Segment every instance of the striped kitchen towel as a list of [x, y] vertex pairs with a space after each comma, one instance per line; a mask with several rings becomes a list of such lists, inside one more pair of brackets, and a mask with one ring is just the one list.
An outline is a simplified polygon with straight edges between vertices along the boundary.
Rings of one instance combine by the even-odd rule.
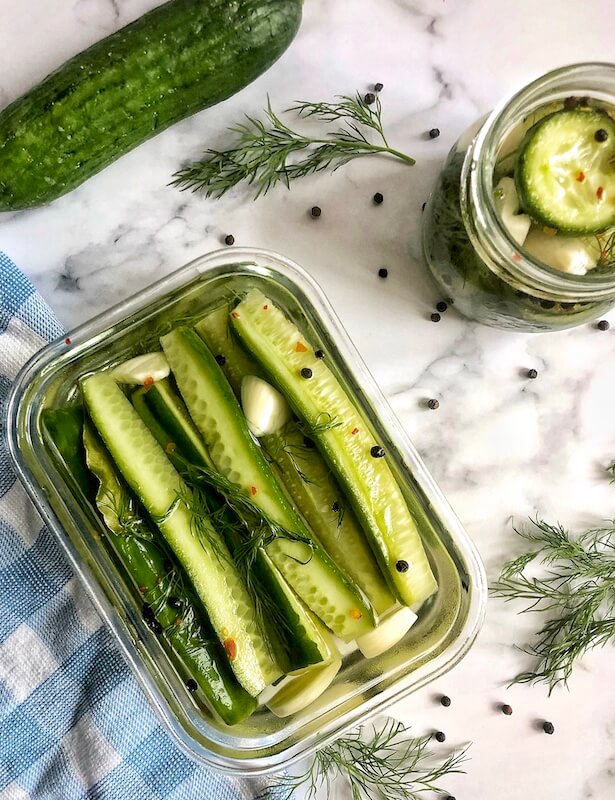
[[0, 253], [0, 768], [0, 800], [193, 800], [235, 800], [251, 798], [264, 790], [260, 782], [233, 779], [199, 767], [177, 749], [158, 722], [77, 579], [9, 467], [6, 448], [5, 405], [10, 386], [22, 364], [45, 343], [61, 334], [61, 326], [25, 277], [6, 256]]

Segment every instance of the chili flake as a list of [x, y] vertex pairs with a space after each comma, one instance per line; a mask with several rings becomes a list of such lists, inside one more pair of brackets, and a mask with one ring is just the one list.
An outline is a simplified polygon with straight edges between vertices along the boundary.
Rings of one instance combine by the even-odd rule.
[[351, 434], [354, 435], [355, 435], [359, 432], [359, 428], [356, 427], [352, 429]]
[[251, 486], [250, 489], [250, 491], [253, 496], [256, 495], [257, 491], [257, 490], [256, 486]]
[[149, 376], [145, 378], [144, 382], [144, 386], [148, 387], [154, 384], [154, 378], [151, 376]]
[[602, 200], [604, 195], [604, 188], [601, 186], [599, 186], [596, 191], [596, 195], [599, 200]]
[[583, 171], [579, 171], [576, 177], [577, 182], [581, 182], [585, 181], [586, 177], [585, 173]]
[[265, 304], [263, 307], [264, 310], [268, 310], [269, 307], [268, 304]]
[[229, 638], [224, 641], [224, 647], [228, 657], [231, 662], [236, 658], [237, 654], [237, 644], [235, 640], [231, 638]]
[[231, 314], [232, 318], [237, 319], [240, 317], [239, 313], [235, 311], [234, 310]]
[[363, 615], [361, 611], [357, 609], [351, 609], [350, 614], [352, 618], [357, 620], [361, 619]]
[[307, 348], [303, 343], [299, 341], [297, 343], [295, 348], [296, 352], [307, 352]]
[[64, 339], [66, 345], [71, 345], [72, 341], [70, 337], [66, 337], [65, 340]]

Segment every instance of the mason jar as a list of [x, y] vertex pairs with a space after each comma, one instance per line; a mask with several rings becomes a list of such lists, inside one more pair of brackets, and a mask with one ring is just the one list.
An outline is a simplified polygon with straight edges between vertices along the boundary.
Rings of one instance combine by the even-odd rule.
[[548, 73], [503, 102], [487, 116], [473, 125], [453, 146], [424, 211], [423, 246], [426, 260], [444, 298], [468, 318], [496, 327], [524, 331], [556, 331], [582, 324], [599, 317], [615, 305], [615, 255], [584, 274], [572, 274], [544, 263], [518, 244], [502, 221], [496, 207], [495, 192], [496, 165], [507, 142], [519, 141], [518, 131], [528, 122], [564, 107], [571, 100], [594, 105], [615, 114], [615, 63], [586, 63], [567, 66]]

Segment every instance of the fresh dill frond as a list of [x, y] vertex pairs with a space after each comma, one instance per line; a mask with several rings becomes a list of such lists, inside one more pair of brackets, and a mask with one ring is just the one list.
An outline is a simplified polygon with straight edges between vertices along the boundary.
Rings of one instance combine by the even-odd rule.
[[236, 532], [242, 540], [235, 553], [236, 562], [247, 561], [248, 568], [253, 562], [260, 547], [264, 548], [276, 540], [284, 540], [301, 543], [307, 547], [307, 563], [311, 557], [313, 542], [308, 536], [288, 529], [281, 525], [255, 504], [241, 488], [221, 474], [202, 465], [195, 465], [184, 460], [183, 477], [192, 492], [203, 499], [205, 509], [209, 515], [211, 511], [207, 504], [207, 489], [212, 489], [222, 496], [237, 518]]
[[439, 782], [448, 775], [465, 772], [460, 768], [467, 759], [467, 747], [444, 758], [434, 754], [430, 747], [431, 737], [411, 737], [408, 729], [400, 722], [388, 719], [380, 728], [371, 726], [371, 735], [366, 739], [364, 727], [359, 728], [317, 751], [309, 768], [299, 775], [286, 774], [278, 779], [259, 799], [291, 800], [297, 790], [301, 789], [306, 800], [314, 800], [321, 789], [326, 786], [325, 796], [330, 797], [333, 783], [337, 780], [343, 781], [350, 789], [353, 800], [421, 800], [426, 792], [445, 793]]
[[[560, 683], [566, 685], [577, 659], [589, 650], [615, 641], [615, 519], [602, 527], [588, 530], [575, 539], [560, 523], [552, 525], [537, 518], [530, 527], [517, 530], [518, 534], [531, 543], [532, 549], [505, 564], [499, 578], [491, 587], [492, 594], [507, 601], [520, 600], [526, 603], [525, 611], [549, 612], [549, 618], [536, 635], [537, 641], [524, 650], [537, 659], [535, 669], [517, 674], [512, 683], [547, 683], [550, 691]], [[529, 577], [523, 572], [533, 561], [547, 568], [543, 577]]]
[[328, 412], [320, 412], [312, 424], [302, 420], [297, 422], [297, 426], [305, 436], [310, 437], [318, 435], [339, 427], [342, 425], [342, 421]]
[[[340, 96], [338, 103], [319, 103], [298, 101], [286, 111], [294, 112], [300, 117], [313, 117], [328, 125], [334, 124], [335, 128], [324, 136], [314, 137], [298, 132], [286, 124], [274, 111], [268, 98], [263, 120], [246, 115], [246, 121], [231, 128], [230, 132], [237, 137], [237, 144], [229, 150], [206, 150], [203, 158], [176, 173], [172, 184], [183, 190], [202, 191], [207, 196], [219, 197], [243, 181], [254, 187], [256, 199], [280, 182], [289, 187], [291, 181], [304, 176], [328, 170], [334, 171], [355, 158], [379, 153], [392, 156], [411, 166], [416, 160], [390, 146], [385, 136], [381, 117], [382, 109], [379, 97], [369, 106], [358, 92], [355, 96]], [[371, 142], [366, 134], [369, 130], [376, 135], [377, 143]]]

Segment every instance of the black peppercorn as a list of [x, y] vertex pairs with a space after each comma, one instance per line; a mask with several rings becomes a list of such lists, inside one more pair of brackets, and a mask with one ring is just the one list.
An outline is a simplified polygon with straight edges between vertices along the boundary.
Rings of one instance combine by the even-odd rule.
[[370, 450], [370, 455], [374, 458], [381, 458], [385, 456], [385, 451], [383, 447], [378, 445], [374, 445]]
[[538, 377], [538, 373], [536, 369], [532, 368], [527, 371], [527, 377], [530, 379], [535, 379]]
[[443, 301], [441, 301], [437, 303], [436, 307], [437, 311], [442, 313], [446, 312], [446, 311], [448, 307], [447, 303]]
[[150, 621], [155, 620], [155, 615], [151, 607], [148, 603], [144, 603], [142, 607], [142, 615], [144, 620], [149, 623]]
[[584, 96], [580, 98], [579, 99], [579, 105], [583, 107], [587, 107], [590, 106], [590, 97], [588, 96]]
[[440, 701], [441, 705], [445, 707], [449, 707], [451, 704], [451, 698], [445, 695], [441, 696]]
[[170, 560], [166, 559], [165, 560], [163, 564], [163, 567], [166, 573], [172, 573], [174, 570], [174, 566], [173, 564]]
[[432, 139], [438, 138], [440, 135], [440, 130], [437, 128], [433, 128], [429, 130], [429, 138]]
[[382, 204], [384, 199], [384, 195], [380, 192], [376, 192], [373, 196], [373, 200], [375, 204]]
[[606, 320], [600, 320], [597, 324], [597, 328], [601, 331], [605, 331], [609, 330], [610, 326], [610, 323]]
[[435, 312], [431, 314], [430, 318], [432, 322], [437, 323], [441, 320], [441, 316], [439, 313]]
[[312, 376], [312, 370], [309, 368], [305, 367], [301, 369], [301, 376], [305, 379], [310, 379]]
[[555, 304], [555, 302], [550, 300], [542, 299], [540, 302], [541, 307], [545, 309], [550, 309], [554, 308]]
[[163, 630], [162, 626], [158, 620], [154, 618], [155, 619], [147, 619], [146, 622], [149, 628], [157, 635], [161, 634]]
[[427, 404], [429, 409], [434, 410], [438, 409], [439, 407], [439, 401], [436, 399], [430, 399]]
[[383, 279], [387, 278], [388, 274], [388, 269], [385, 267], [381, 267], [378, 271], [378, 276]]
[[450, 795], [446, 797], [445, 800], [455, 800], [457, 799], [453, 796], [450, 796]]
[[423, 202], [421, 208], [422, 212], [424, 212], [426, 206], [426, 202]]
[[379, 92], [383, 90], [383, 83], [379, 82], [376, 82], [374, 86], [374, 90], [375, 92]]
[[339, 502], [335, 500], [331, 506], [331, 510], [336, 513], [339, 512], [340, 508]]
[[375, 93], [367, 92], [364, 97], [364, 101], [365, 105], [370, 105], [374, 103], [376, 99]]
[[399, 559], [401, 560], [396, 561], [395, 566], [396, 570], [401, 573], [407, 572], [409, 568], [409, 562], [403, 559]]
[[553, 734], [555, 729], [553, 724], [549, 721], [545, 721], [542, 727], [544, 732], [549, 735]]
[[314, 354], [316, 358], [320, 359], [324, 359], [325, 357], [325, 352], [320, 349], [318, 350], [316, 350]]
[[192, 678], [191, 678], [186, 681], [186, 685], [187, 689], [191, 692], [195, 692], [197, 690], [198, 686], [197, 682]]
[[226, 363], [226, 359], [224, 355], [222, 354], [216, 354], [215, 359], [218, 364], [218, 365], [222, 366]]
[[435, 733], [435, 740], [441, 743], [445, 741], [446, 740], [446, 736], [444, 732], [440, 731], [439, 731]]
[[235, 237], [231, 234], [227, 234], [229, 235], [226, 235], [225, 240], [224, 239], [226, 245], [229, 246], [233, 245], [235, 241]]
[[501, 710], [503, 714], [508, 716], [512, 715], [513, 711], [512, 707], [508, 704], [504, 704], [501, 706]]
[[179, 599], [175, 597], [170, 597], [167, 601], [168, 605], [173, 608], [176, 609], [180, 609], [182, 606], [182, 601]]
[[594, 137], [596, 141], [601, 143], [606, 141], [608, 138], [608, 133], [605, 129], [601, 128], [595, 131]]
[[321, 208], [317, 206], [313, 206], [310, 211], [311, 215], [313, 218], [317, 218], [321, 216], [322, 212]]
[[314, 443], [312, 439], [306, 436], [304, 436], [303, 441], [305, 447], [309, 449], [311, 449], [315, 447]]
[[564, 99], [564, 108], [568, 110], [576, 108], [579, 104], [579, 99], [573, 96], [571, 96]]

